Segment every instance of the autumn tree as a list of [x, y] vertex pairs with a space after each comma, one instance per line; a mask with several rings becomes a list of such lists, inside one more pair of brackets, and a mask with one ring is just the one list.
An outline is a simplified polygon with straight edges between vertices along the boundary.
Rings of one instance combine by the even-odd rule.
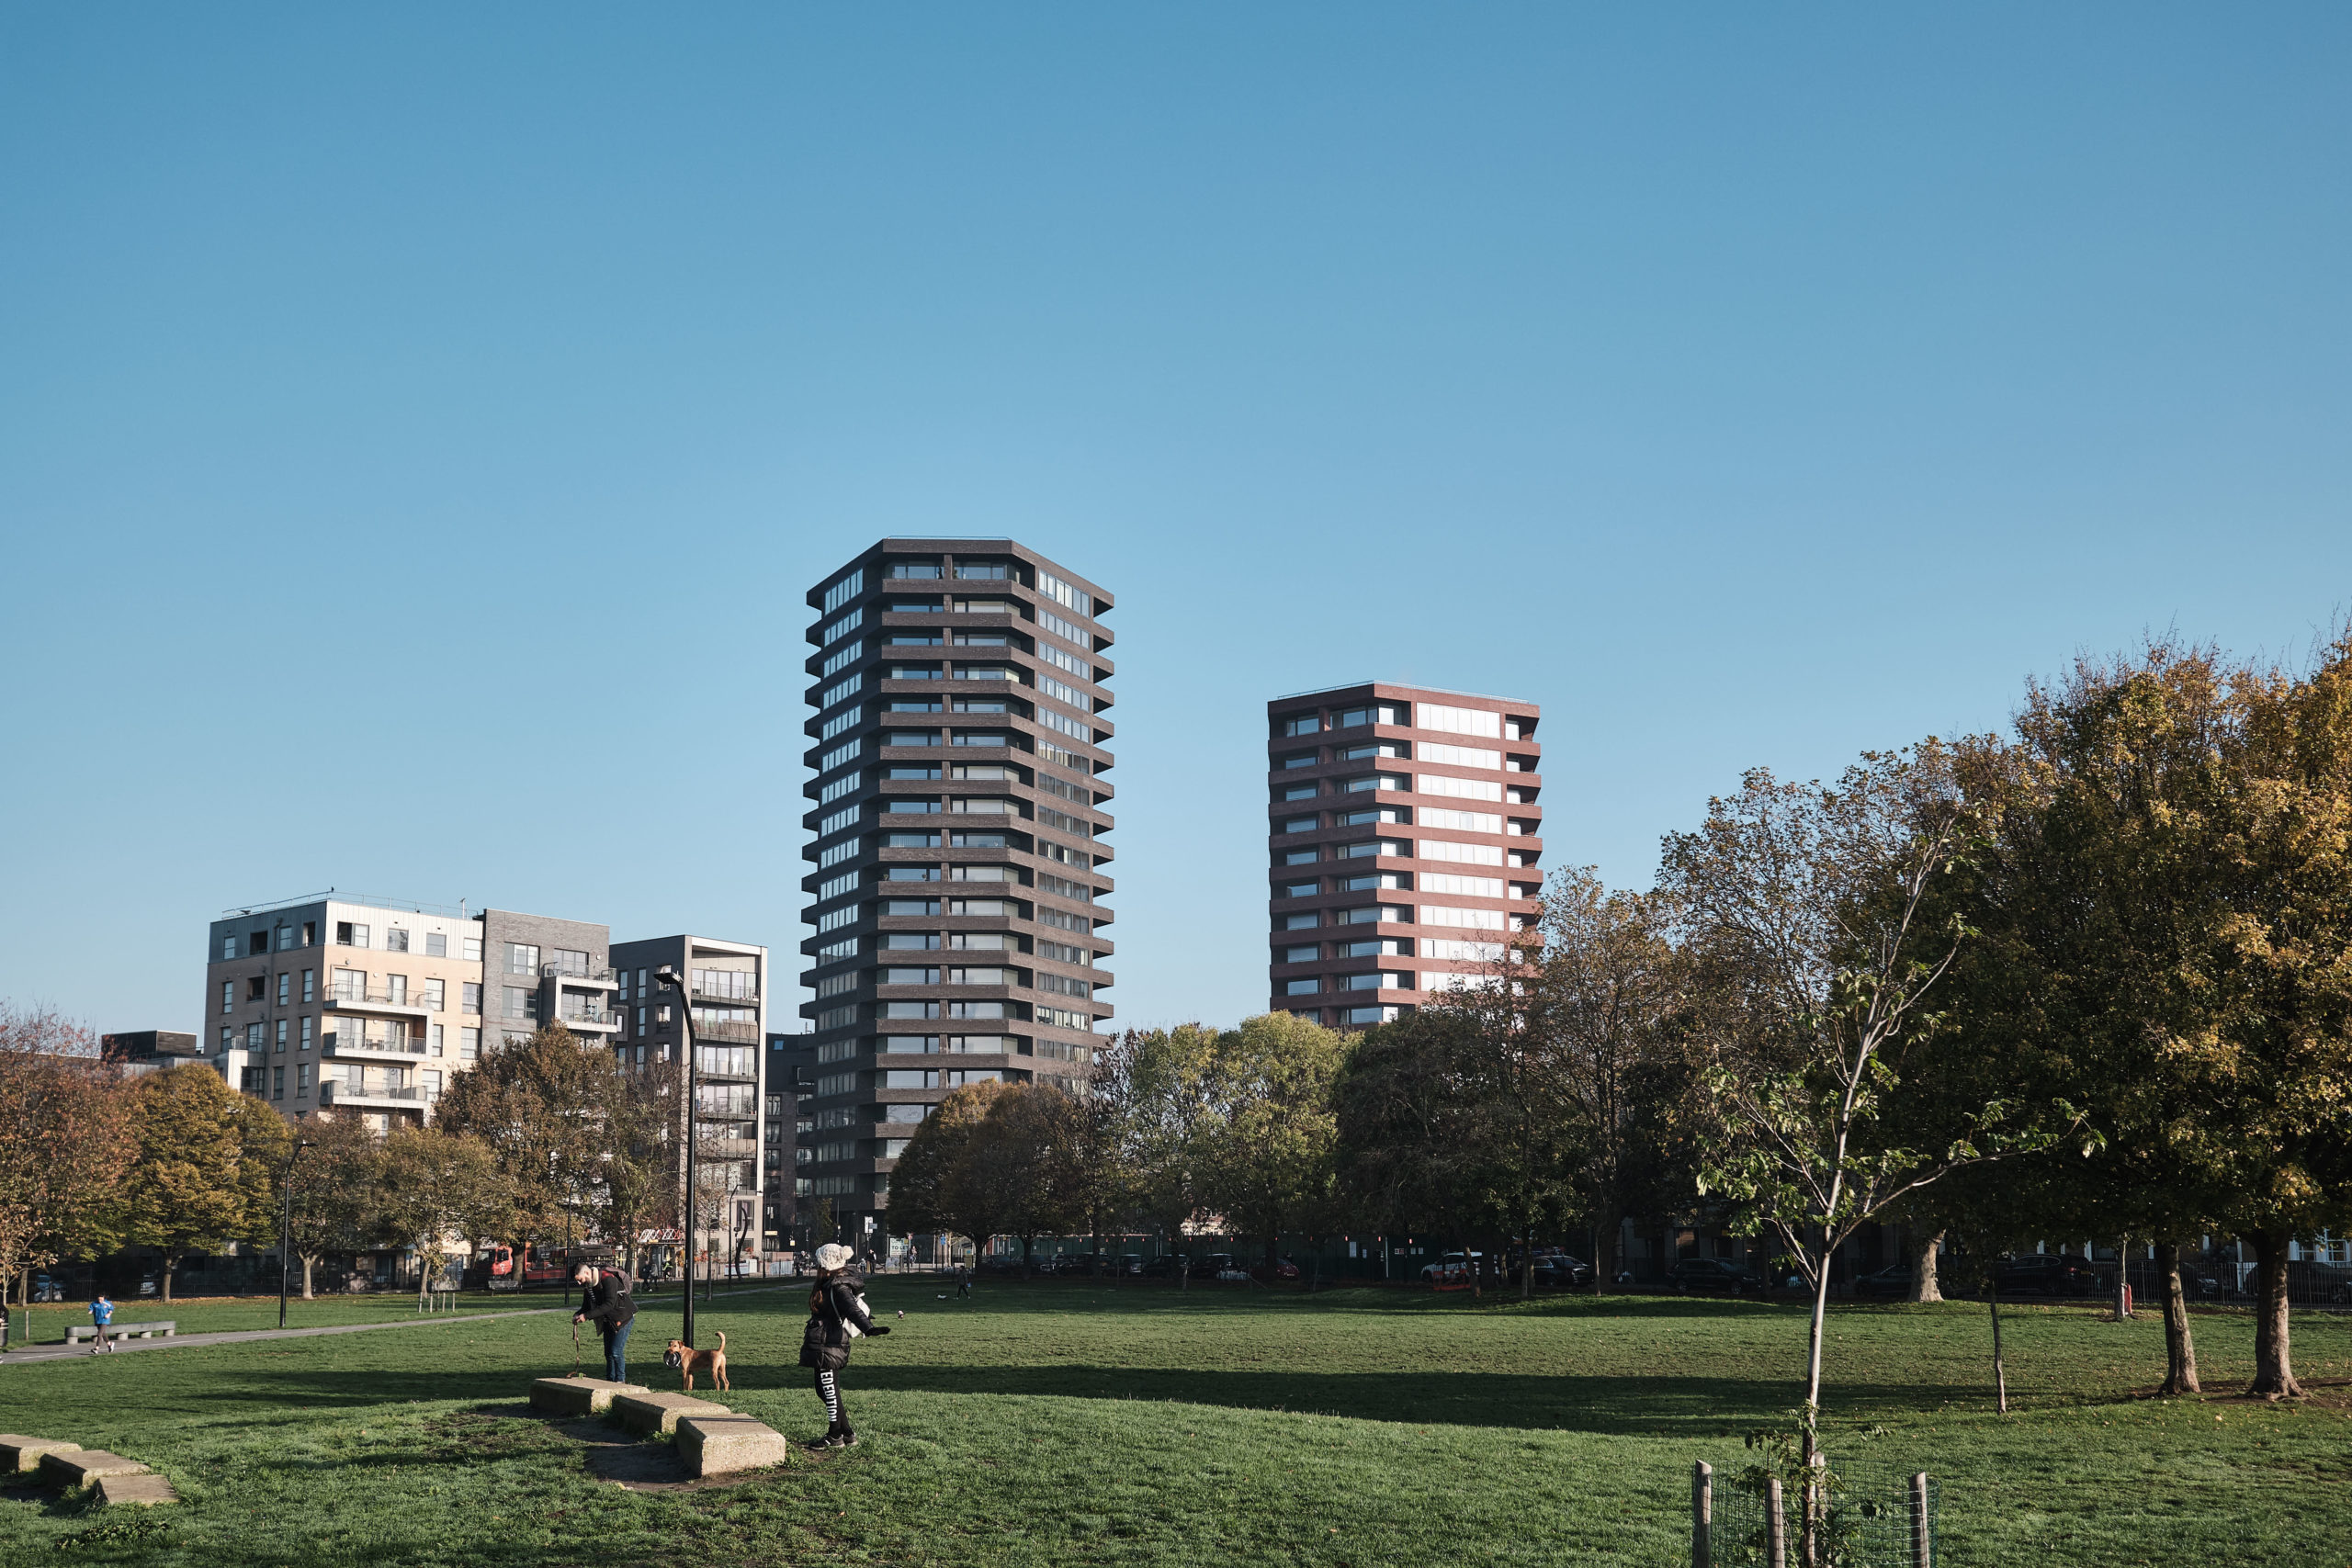
[[1704, 1172], [1707, 1186], [1744, 1205], [1751, 1222], [1771, 1230], [1813, 1292], [1800, 1418], [1803, 1459], [1808, 1472], [1815, 1461], [1824, 1327], [1833, 1257], [1861, 1225], [1958, 1168], [2003, 1153], [2046, 1146], [2053, 1137], [2004, 1100], [1994, 1099], [1921, 1141], [1891, 1138], [1880, 1117], [1906, 1045], [1933, 1030], [1927, 1001], [1959, 953], [1965, 928], [1922, 919], [1937, 881], [1973, 845], [1980, 828], [1954, 780], [1952, 753], [1932, 741], [1901, 754], [1869, 754], [1833, 785], [1781, 784], [1762, 769], [1748, 773], [1736, 795], [1713, 800], [1702, 829], [1667, 837], [1660, 882], [1679, 914], [1701, 998], [1693, 1016], [1709, 1058], [1707, 1082], [1727, 1131]]
[[1001, 1082], [985, 1081], [954, 1089], [914, 1130], [893, 1169], [887, 1214], [892, 1233], [908, 1235], [933, 1231], [962, 1235], [978, 1249], [984, 1249], [990, 1236], [1003, 1233], [1006, 1212], [994, 1189], [973, 1186], [962, 1175], [992, 1103], [1008, 1089]]
[[92, 1240], [111, 1220], [110, 1204], [137, 1151], [130, 1095], [115, 1067], [102, 1061], [91, 1032], [49, 1010], [32, 1010], [0, 1005], [0, 1297], [22, 1269], [94, 1249]]
[[170, 1302], [180, 1256], [275, 1234], [277, 1216], [272, 1211], [277, 1175], [289, 1144], [284, 1121], [265, 1102], [230, 1089], [208, 1065], [188, 1064], [141, 1076], [131, 1089], [136, 1156], [119, 1190], [111, 1229], [121, 1241], [157, 1247], [163, 1254], [163, 1300]]
[[281, 1214], [288, 1226], [293, 1257], [301, 1262], [301, 1297], [313, 1299], [315, 1269], [327, 1257], [366, 1250], [375, 1245], [379, 1212], [379, 1139], [356, 1114], [305, 1117], [293, 1131], [311, 1145], [291, 1159], [284, 1179], [290, 1186], [290, 1194], [281, 1188], [281, 1200], [290, 1198]]
[[531, 1247], [565, 1234], [568, 1217], [576, 1222], [607, 1189], [606, 1169], [625, 1137], [622, 1079], [609, 1050], [589, 1047], [559, 1022], [548, 1022], [524, 1042], [486, 1053], [472, 1071], [458, 1075], [437, 1102], [434, 1124], [452, 1134], [473, 1134], [492, 1149], [508, 1189], [509, 1228], [520, 1260]]
[[503, 1176], [493, 1150], [478, 1136], [436, 1126], [405, 1126], [386, 1136], [375, 1160], [378, 1183], [376, 1230], [384, 1241], [414, 1254], [419, 1266], [419, 1298], [422, 1303], [436, 1275], [475, 1239], [502, 1234], [511, 1218], [512, 1183]]
[[1364, 1031], [1350, 1046], [1334, 1076], [1331, 1092], [1334, 1123], [1332, 1154], [1338, 1195], [1352, 1223], [1379, 1233], [1464, 1237], [1472, 1223], [1475, 1145], [1480, 1138], [1477, 1100], [1464, 1089], [1474, 1082], [1476, 1022], [1462, 1013], [1431, 1008]]
[[1264, 1238], [1267, 1263], [1273, 1262], [1283, 1230], [1314, 1226], [1329, 1210], [1334, 1193], [1337, 1128], [1330, 1091], [1345, 1049], [1341, 1035], [1288, 1013], [1267, 1013], [1245, 1020], [1238, 1029], [1219, 1032], [1204, 1077], [1202, 1115], [1191, 1137], [1198, 1159], [1200, 1195], [1205, 1207], [1223, 1214], [1242, 1235]]
[[[1174, 1252], [1185, 1228], [1203, 1213], [1203, 1153], [1200, 1135], [1206, 1123], [1211, 1066], [1217, 1051], [1217, 1032], [1196, 1022], [1172, 1028], [1128, 1032], [1120, 1042], [1122, 1114], [1118, 1122], [1119, 1164], [1125, 1174], [1129, 1207]], [[1176, 1269], [1174, 1280], [1179, 1290], [1189, 1288], [1189, 1269]]]

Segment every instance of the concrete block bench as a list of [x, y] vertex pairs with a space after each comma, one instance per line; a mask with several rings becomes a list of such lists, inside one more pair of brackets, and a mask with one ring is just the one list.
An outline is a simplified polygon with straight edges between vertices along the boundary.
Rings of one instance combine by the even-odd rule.
[[695, 1476], [703, 1477], [786, 1462], [792, 1457], [790, 1441], [770, 1427], [750, 1417], [729, 1414], [719, 1416], [688, 1416], [678, 1420], [676, 1429], [679, 1457]]
[[608, 1413], [617, 1394], [644, 1395], [653, 1392], [642, 1386], [583, 1377], [551, 1377], [534, 1380], [529, 1399], [533, 1408], [553, 1415], [567, 1416], [600, 1415]]
[[[106, 1331], [107, 1338], [172, 1337], [176, 1336], [176, 1325], [175, 1320], [161, 1320], [153, 1322], [115, 1324], [108, 1325]], [[68, 1325], [66, 1342], [70, 1345], [87, 1342], [96, 1337], [98, 1330], [96, 1325]]]
[[674, 1432], [681, 1418], [701, 1416], [722, 1416], [733, 1414], [727, 1406], [683, 1393], [650, 1392], [635, 1392], [615, 1394], [609, 1410], [612, 1416], [629, 1430], [649, 1435]]
[[99, 1499], [107, 1506], [153, 1506], [177, 1503], [178, 1497], [164, 1475], [142, 1472], [101, 1476], [96, 1484]]
[[17, 1473], [40, 1471], [43, 1455], [51, 1451], [69, 1452], [78, 1450], [81, 1446], [74, 1442], [10, 1434], [0, 1434], [0, 1472]]
[[50, 1450], [41, 1456], [42, 1477], [67, 1489], [77, 1488], [107, 1477], [147, 1473], [148, 1466], [102, 1450], [77, 1449]]

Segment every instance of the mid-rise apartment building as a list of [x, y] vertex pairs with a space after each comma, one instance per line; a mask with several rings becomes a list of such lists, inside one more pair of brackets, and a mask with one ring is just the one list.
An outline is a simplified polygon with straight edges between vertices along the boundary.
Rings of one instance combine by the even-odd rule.
[[1534, 920], [1542, 882], [1540, 708], [1529, 702], [1381, 682], [1364, 682], [1269, 702], [1271, 1006], [1335, 1027], [1355, 1028], [1390, 1021], [1449, 987], [1485, 979], [1508, 933]]
[[884, 539], [810, 590], [810, 829], [806, 984], [815, 1092], [800, 1101], [807, 1149], [805, 1209], [828, 1201], [845, 1235], [871, 1240], [887, 1201], [889, 1174], [911, 1131], [956, 1085], [987, 1078], [1080, 1087], [1091, 1071], [1108, 985], [1110, 786], [1109, 596], [1097, 585], [1010, 539]]
[[[684, 934], [614, 944], [612, 951], [622, 1032], [615, 1038], [625, 1067], [676, 1059], [684, 1045], [679, 1008], [690, 1008], [695, 1048], [696, 1153], [707, 1197], [698, 1206], [696, 1246], [713, 1263], [776, 1246], [764, 1219], [762, 1190], [772, 1180], [788, 1181], [789, 1172], [771, 1168], [761, 1113], [764, 1070], [768, 951], [764, 946]], [[653, 977], [666, 965], [685, 979], [686, 998], [661, 987]]]
[[705, 1238], [714, 1258], [728, 1255], [748, 1235], [756, 1248], [770, 1245], [760, 1217], [766, 1161], [758, 1111], [764, 1041], [767, 949], [688, 934], [612, 944], [607, 925], [494, 908], [480, 910], [333, 894], [232, 911], [209, 926], [205, 1004], [209, 1022], [197, 1045], [230, 1084], [266, 1100], [288, 1116], [355, 1114], [379, 1132], [424, 1122], [451, 1079], [504, 1044], [526, 1041], [544, 1022], [558, 1021], [593, 1045], [612, 1049], [624, 1070], [677, 1059], [682, 1047], [675, 994], [658, 988], [650, 976], [666, 964], [686, 976], [701, 1051], [701, 1149], [707, 1179], [725, 1184], [728, 1217]]

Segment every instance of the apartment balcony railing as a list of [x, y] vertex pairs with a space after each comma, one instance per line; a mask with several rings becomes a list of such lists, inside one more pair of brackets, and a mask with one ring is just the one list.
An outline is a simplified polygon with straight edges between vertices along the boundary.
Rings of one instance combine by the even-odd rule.
[[574, 968], [553, 963], [545, 963], [540, 965], [539, 975], [543, 977], [601, 983], [616, 983], [616, 971], [609, 966], [593, 966]]
[[424, 1040], [412, 1037], [396, 1042], [388, 1040], [370, 1041], [363, 1037], [345, 1039], [341, 1032], [333, 1032], [324, 1036], [322, 1050], [325, 1055], [337, 1057], [369, 1055], [424, 1055], [427, 1048]]
[[356, 987], [333, 987], [327, 992], [328, 1004], [334, 1008], [394, 1010], [423, 1014], [430, 1011], [426, 998], [422, 993], [413, 998], [405, 993], [396, 994], [390, 991], [368, 991]]
[[329, 1079], [320, 1085], [322, 1104], [389, 1102], [398, 1105], [423, 1105], [431, 1098], [422, 1087], [356, 1087]]
[[597, 1027], [619, 1027], [623, 1021], [619, 1010], [596, 1008], [583, 1008], [561, 1011], [559, 1015], [560, 1021], [567, 1024], [585, 1024]]
[[697, 1023], [694, 1027], [694, 1036], [698, 1045], [723, 1043], [758, 1044], [762, 1043], [760, 1031], [755, 1024], [726, 1022]]

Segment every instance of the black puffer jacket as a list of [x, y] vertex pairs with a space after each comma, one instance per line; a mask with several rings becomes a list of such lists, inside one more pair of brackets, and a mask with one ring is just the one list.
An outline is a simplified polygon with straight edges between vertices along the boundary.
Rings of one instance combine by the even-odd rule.
[[810, 1315], [805, 1330], [800, 1362], [801, 1366], [838, 1371], [847, 1364], [853, 1337], [849, 1330], [852, 1324], [862, 1335], [883, 1336], [891, 1332], [888, 1326], [876, 1324], [861, 1300], [862, 1276], [847, 1270], [819, 1281], [809, 1293]]
[[630, 1280], [625, 1272], [616, 1269], [600, 1269], [598, 1280], [583, 1289], [580, 1312], [586, 1321], [607, 1332], [616, 1331], [632, 1320], [636, 1313]]

